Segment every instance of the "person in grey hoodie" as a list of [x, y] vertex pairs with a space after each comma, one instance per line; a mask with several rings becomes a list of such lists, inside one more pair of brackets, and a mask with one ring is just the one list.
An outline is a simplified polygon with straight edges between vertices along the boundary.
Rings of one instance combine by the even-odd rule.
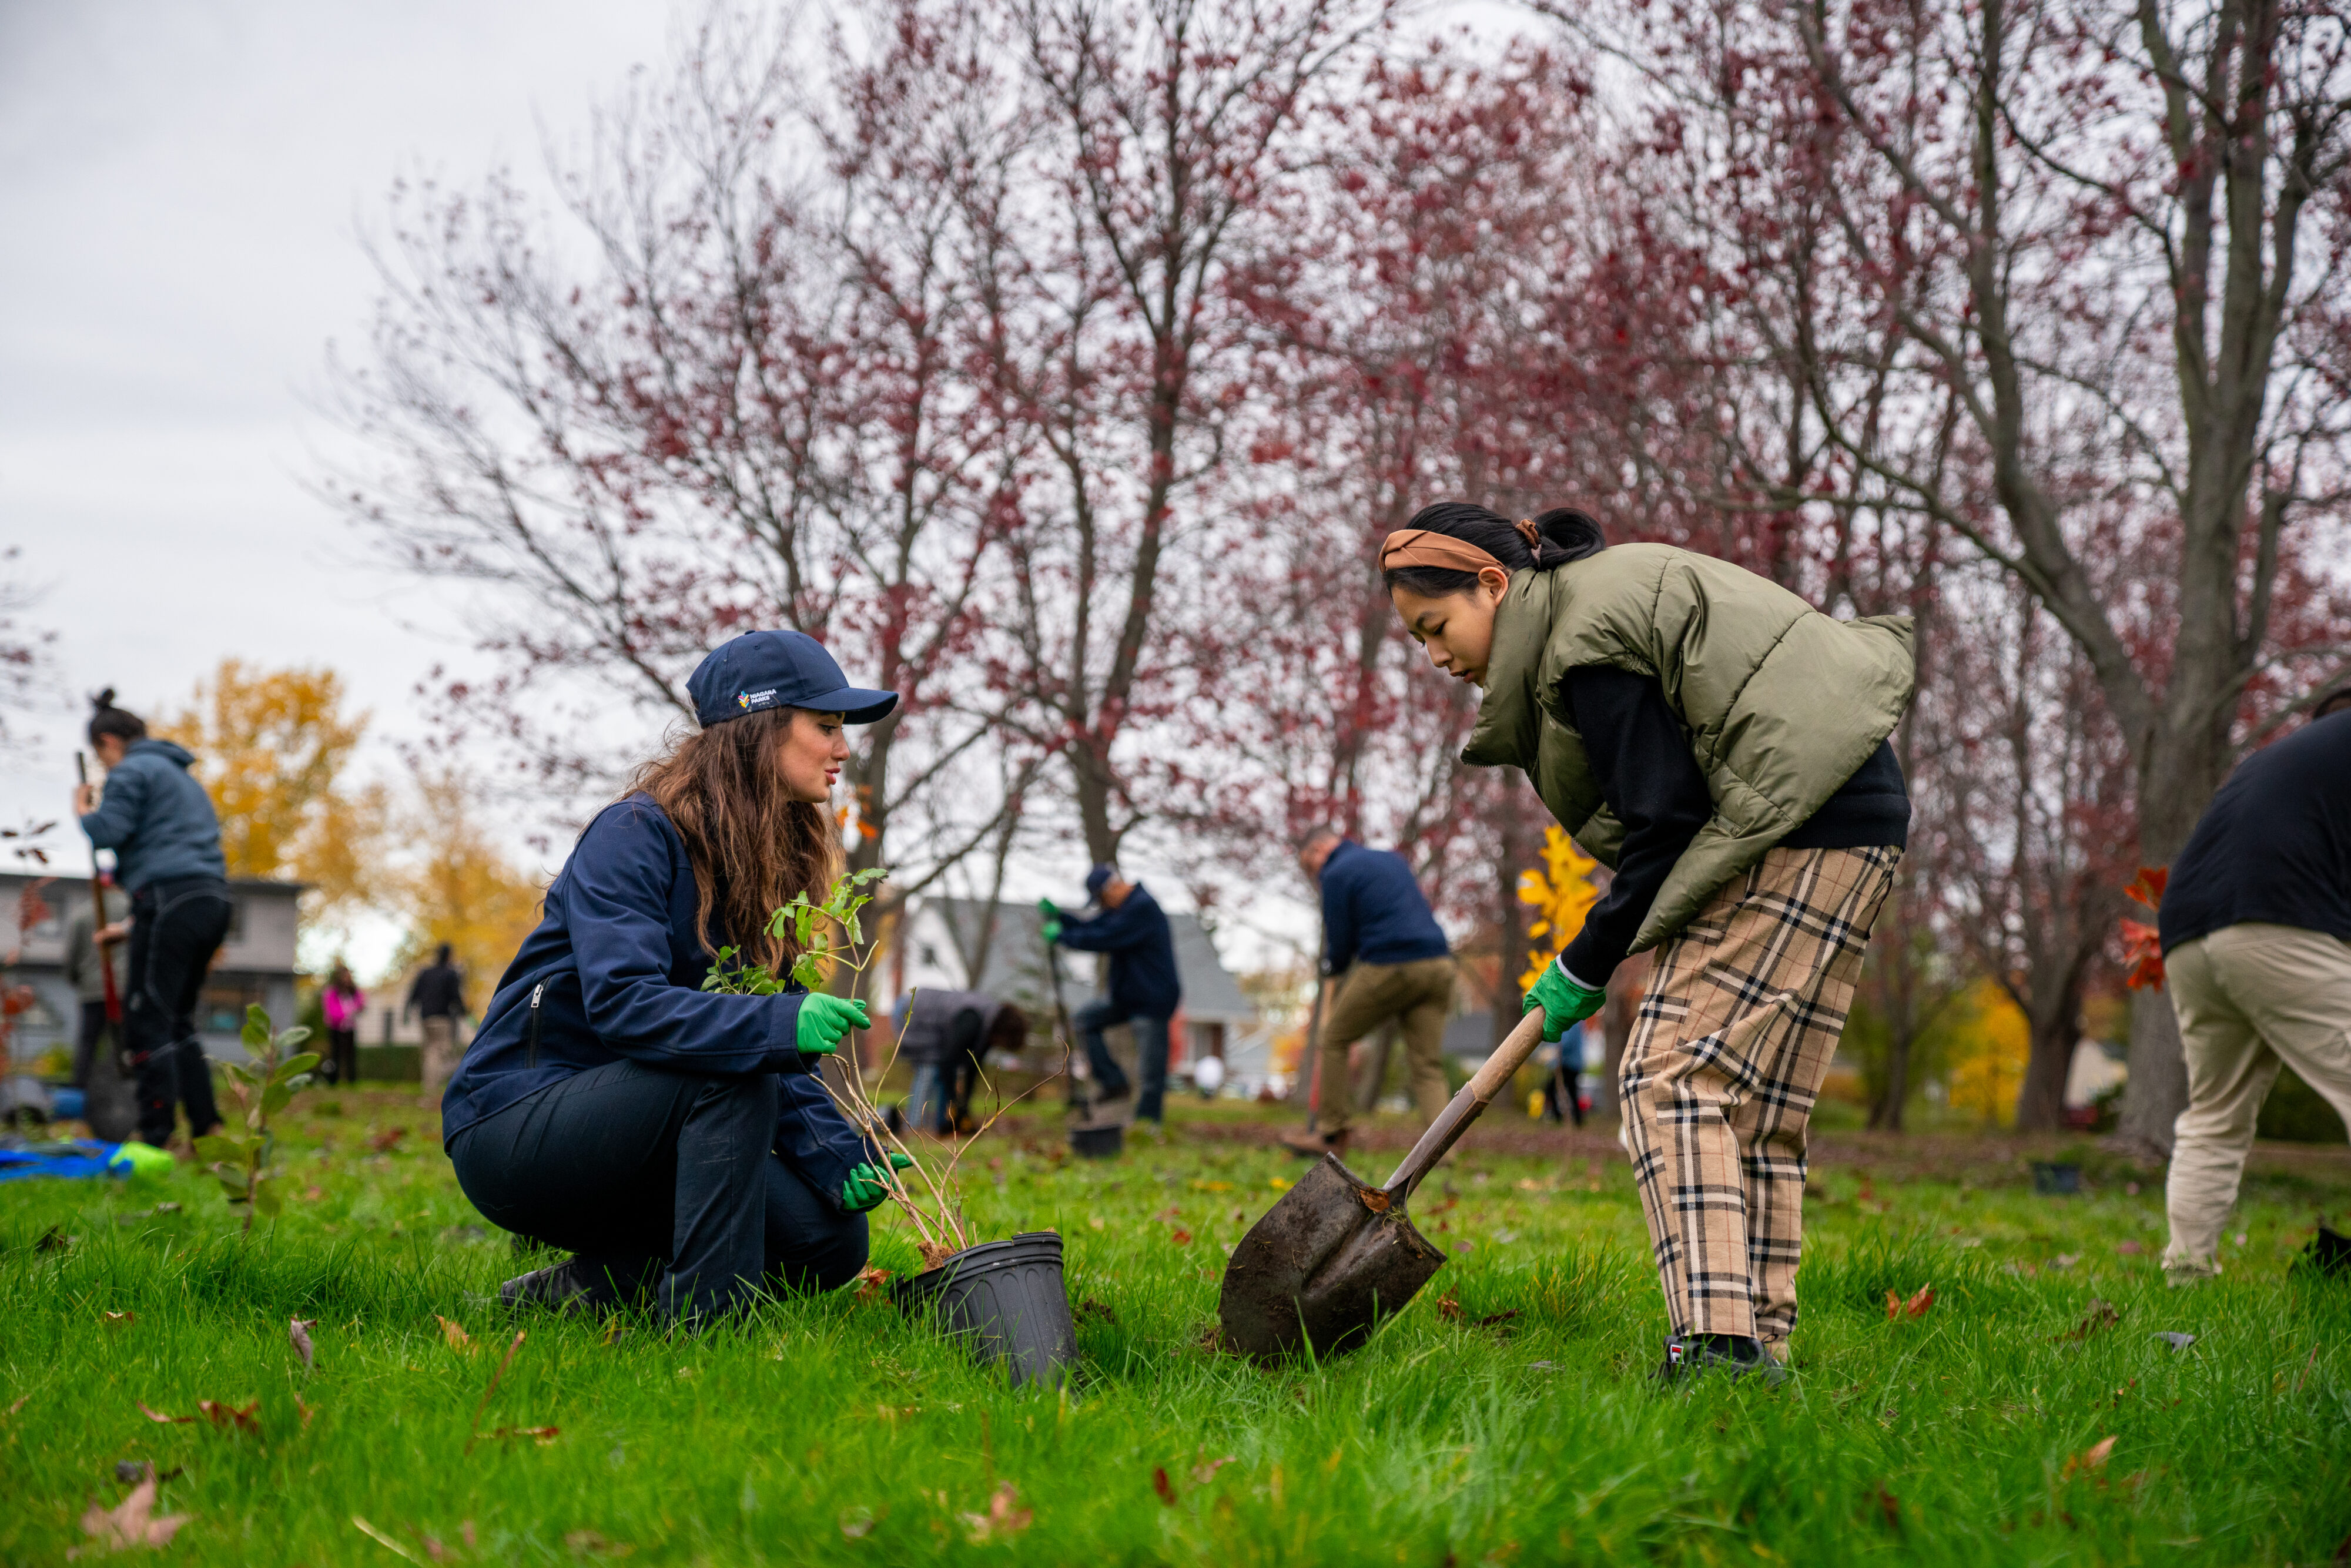
[[184, 1106], [193, 1140], [220, 1126], [208, 1065], [194, 1030], [193, 1013], [210, 964], [227, 932], [233, 913], [216, 814], [205, 789], [188, 771], [193, 755], [174, 743], [149, 737], [142, 719], [115, 706], [110, 687], [95, 698], [88, 736], [107, 773], [102, 789], [84, 783], [74, 791], [74, 809], [93, 846], [116, 852], [115, 881], [130, 894], [131, 917], [123, 1026], [125, 1053], [136, 1085], [139, 1139], [160, 1148], [172, 1137], [177, 1108]]

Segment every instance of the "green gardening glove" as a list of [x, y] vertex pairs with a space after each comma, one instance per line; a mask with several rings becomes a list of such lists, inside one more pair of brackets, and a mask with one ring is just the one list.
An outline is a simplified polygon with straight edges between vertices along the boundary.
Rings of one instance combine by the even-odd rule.
[[[862, 1163], [852, 1168], [843, 1186], [841, 1198], [843, 1208], [851, 1212], [862, 1212], [876, 1207], [889, 1196], [890, 1187], [883, 1175], [872, 1163]], [[911, 1168], [914, 1162], [907, 1155], [893, 1152], [886, 1156], [892, 1171]]]
[[1590, 989], [1573, 980], [1554, 958], [1533, 987], [1525, 993], [1522, 1011], [1531, 1011], [1539, 1007], [1545, 1012], [1542, 1039], [1547, 1042], [1557, 1042], [1569, 1026], [1594, 1015], [1605, 1000], [1604, 989]]
[[802, 997], [797, 1020], [796, 1047], [802, 1054], [829, 1054], [835, 1051], [843, 1036], [852, 1029], [871, 1027], [864, 1002], [816, 992]]
[[1063, 928], [1062, 915], [1051, 899], [1040, 899], [1037, 907], [1041, 917], [1041, 934], [1048, 946], [1058, 943]]

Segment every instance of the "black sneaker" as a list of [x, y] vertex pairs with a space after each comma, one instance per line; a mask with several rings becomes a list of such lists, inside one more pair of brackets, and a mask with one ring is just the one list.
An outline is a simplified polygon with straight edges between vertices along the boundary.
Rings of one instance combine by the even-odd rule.
[[1720, 1367], [1732, 1380], [1752, 1375], [1768, 1386], [1779, 1386], [1788, 1382], [1792, 1375], [1786, 1367], [1763, 1348], [1760, 1341], [1750, 1336], [1707, 1335], [1669, 1336], [1666, 1341], [1666, 1358], [1656, 1375], [1659, 1382], [1669, 1384], [1687, 1381]]
[[499, 1286], [499, 1301], [509, 1309], [531, 1306], [560, 1312], [606, 1311], [622, 1305], [621, 1297], [604, 1269], [591, 1267], [576, 1259], [508, 1280]]

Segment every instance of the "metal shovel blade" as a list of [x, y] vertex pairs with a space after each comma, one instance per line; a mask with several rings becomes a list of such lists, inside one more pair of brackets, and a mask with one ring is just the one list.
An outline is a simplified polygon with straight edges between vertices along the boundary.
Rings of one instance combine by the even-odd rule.
[[1222, 1348], [1258, 1359], [1278, 1358], [1309, 1346], [1318, 1357], [1351, 1349], [1368, 1339], [1382, 1318], [1401, 1310], [1444, 1262], [1444, 1255], [1416, 1230], [1405, 1209], [1413, 1190], [1541, 1041], [1542, 1013], [1530, 1012], [1418, 1140], [1384, 1188], [1358, 1179], [1333, 1154], [1327, 1154], [1246, 1234], [1231, 1256], [1220, 1291]]
[[1317, 1356], [1350, 1349], [1370, 1335], [1381, 1317], [1403, 1307], [1444, 1261], [1443, 1254], [1418, 1234], [1399, 1203], [1391, 1203], [1382, 1190], [1360, 1180], [1333, 1155], [1326, 1155], [1244, 1236], [1228, 1262], [1218, 1303], [1225, 1348], [1257, 1359], [1277, 1358], [1310, 1344]]

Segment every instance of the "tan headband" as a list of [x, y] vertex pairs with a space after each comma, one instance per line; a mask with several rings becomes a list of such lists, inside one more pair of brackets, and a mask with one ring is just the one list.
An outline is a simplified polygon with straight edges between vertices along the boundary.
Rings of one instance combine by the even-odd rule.
[[1425, 567], [1474, 572], [1491, 568], [1508, 572], [1509, 569], [1497, 558], [1474, 544], [1431, 530], [1407, 528], [1390, 533], [1383, 543], [1380, 562], [1383, 570], [1409, 567]]

